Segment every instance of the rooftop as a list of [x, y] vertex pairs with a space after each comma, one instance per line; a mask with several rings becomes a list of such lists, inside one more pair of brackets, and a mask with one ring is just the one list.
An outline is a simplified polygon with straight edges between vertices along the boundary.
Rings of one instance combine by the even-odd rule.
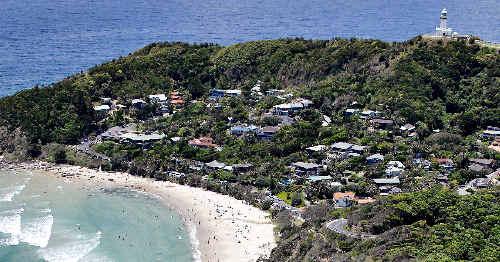
[[292, 166], [307, 170], [316, 169], [322, 166], [314, 163], [300, 162], [294, 162], [296, 163], [292, 163]]
[[399, 178], [397, 177], [393, 177], [395, 178], [385, 178], [373, 179], [374, 183], [379, 184], [399, 184], [400, 182]]

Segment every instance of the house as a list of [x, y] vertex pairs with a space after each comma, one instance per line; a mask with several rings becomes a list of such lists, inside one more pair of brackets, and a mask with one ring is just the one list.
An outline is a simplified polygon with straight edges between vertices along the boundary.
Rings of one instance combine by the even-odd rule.
[[279, 127], [271, 126], [265, 126], [267, 127], [263, 127], [257, 135], [260, 139], [267, 140], [271, 140], [275, 134], [279, 131]]
[[473, 159], [469, 159], [469, 162], [474, 163], [480, 165], [484, 167], [493, 168], [495, 163], [495, 160], [493, 159], [475, 158], [471, 158]]
[[366, 197], [368, 198], [355, 198], [355, 200], [357, 203], [357, 204], [361, 205], [368, 204], [376, 202], [376, 200], [370, 197]]
[[350, 150], [353, 145], [353, 144], [348, 143], [344, 142], [337, 142], [333, 144], [332, 143], [331, 148], [332, 150], [338, 152], [346, 152], [344, 153], [350, 152]]
[[113, 107], [117, 110], [124, 110], [128, 107], [126, 106], [121, 104], [117, 104]]
[[312, 183], [323, 181], [326, 181], [334, 179], [330, 176], [329, 175], [325, 176], [321, 176], [317, 175], [319, 176], [310, 176], [306, 179]]
[[156, 103], [163, 104], [167, 102], [167, 96], [166, 98], [165, 94], [156, 94], [154, 95], [149, 95], [148, 97], [149, 99], [152, 103]]
[[217, 170], [224, 169], [226, 166], [227, 165], [221, 162], [216, 161], [218, 160], [214, 160], [210, 162], [205, 164], [205, 167], [210, 170]]
[[333, 196], [333, 199], [335, 203], [335, 206], [339, 208], [351, 207], [355, 199], [355, 193], [353, 192], [344, 192], [346, 193], [340, 192], [335, 192]]
[[428, 160], [421, 158], [416, 158], [412, 160], [412, 163], [416, 166], [427, 170], [430, 169], [432, 163]]
[[400, 184], [400, 181], [398, 177], [393, 177], [395, 178], [383, 178], [373, 179], [374, 183], [378, 185], [379, 186], [392, 186]]
[[386, 168], [385, 173], [387, 177], [395, 177], [399, 176], [404, 172], [405, 168], [404, 164], [399, 161], [389, 161]]
[[182, 178], [186, 177], [186, 174], [184, 173], [179, 172], [175, 171], [168, 171], [167, 173], [166, 171], [166, 175], [170, 177], [179, 179]]
[[94, 106], [94, 111], [95, 111], [98, 118], [103, 118], [107, 116], [110, 110], [111, 109], [109, 105], [97, 105], [99, 106]]
[[370, 122], [374, 127], [379, 129], [383, 129], [387, 130], [388, 129], [392, 129], [394, 124], [393, 120], [377, 118], [375, 119], [370, 120]]
[[374, 164], [379, 163], [383, 161], [384, 161], [384, 156], [378, 153], [367, 157], [366, 160], [368, 164]]
[[166, 137], [165, 136], [164, 134], [150, 134], [134, 133], [130, 132], [124, 134], [120, 136], [122, 142], [128, 143], [145, 146], [151, 145], [151, 144], [159, 141]]
[[353, 144], [351, 148], [351, 151], [355, 153], [362, 154], [366, 151], [367, 147], [368, 146], [362, 146]]
[[332, 122], [331, 118], [329, 116], [323, 115], [322, 116], [323, 120], [322, 122], [322, 126], [324, 127], [329, 126]]
[[448, 175], [444, 174], [438, 174], [436, 177], [436, 179], [439, 183], [443, 185], [447, 185], [448, 183]]
[[363, 154], [366, 148], [365, 146], [361, 146], [348, 143], [344, 142], [337, 142], [333, 144], [332, 143], [331, 148], [333, 152], [332, 154], [329, 154], [329, 158], [332, 159], [344, 159], [348, 157], [358, 157], [362, 154]]
[[100, 99], [102, 104], [111, 105], [112, 103], [112, 99], [108, 97], [101, 97]]
[[236, 164], [232, 166], [232, 168], [233, 172], [238, 173], [244, 173], [249, 171], [253, 169], [254, 166], [252, 164], [246, 163], [242, 163], [244, 164]]
[[260, 130], [259, 129], [257, 126], [253, 125], [238, 125], [230, 128], [230, 133], [233, 135], [238, 135], [236, 136], [243, 135], [249, 133], [256, 133]]
[[373, 111], [368, 109], [369, 110], [363, 110], [360, 114], [360, 118], [363, 119], [368, 119], [373, 118], [380, 114], [381, 113], [377, 111]]
[[414, 125], [408, 124], [406, 124], [400, 127], [401, 134], [411, 137], [415, 136], [417, 134], [415, 133], [416, 127]]
[[175, 136], [177, 137], [171, 137], [170, 140], [175, 143], [176, 143], [182, 140], [182, 137], [181, 137]]
[[112, 141], [119, 143], [127, 143], [145, 146], [151, 145], [153, 143], [161, 141], [165, 136], [164, 134], [150, 133], [149, 134], [139, 133], [136, 131], [134, 126], [128, 126], [124, 127], [117, 126], [110, 128], [105, 132], [99, 135], [103, 140], [107, 140]]
[[488, 126], [487, 129], [482, 132], [482, 138], [487, 139], [488, 139], [492, 140], [498, 138], [496, 137], [500, 137], [500, 128], [498, 127]]
[[344, 111], [344, 115], [348, 117], [358, 114], [360, 110], [359, 109], [349, 108]]
[[273, 106], [273, 114], [276, 115], [289, 116], [298, 111], [303, 109], [304, 107], [304, 105], [300, 103], [283, 103], [285, 104], [281, 104]]
[[468, 168], [473, 171], [478, 172], [490, 170], [494, 167], [494, 160], [492, 159], [479, 159], [475, 158], [473, 159], [469, 159], [470, 164]]
[[297, 175], [304, 176], [310, 176], [319, 175], [320, 172], [322, 168], [322, 166], [314, 163], [300, 162], [296, 162], [291, 164], [291, 166], [294, 170]]
[[328, 146], [324, 145], [317, 145], [315, 146], [307, 147], [306, 149], [309, 153], [322, 152], [326, 151], [328, 148]]
[[474, 179], [469, 183], [473, 186], [471, 187], [478, 189], [487, 188], [493, 185], [493, 183], [491, 179], [487, 177], [485, 178], [478, 178]]
[[291, 117], [284, 115], [280, 115], [276, 117], [280, 120], [280, 121], [279, 125], [282, 126], [289, 126], [295, 123], [295, 119]]
[[188, 143], [189, 145], [200, 148], [216, 148], [219, 146], [216, 144], [214, 144], [214, 142], [212, 138], [210, 137], [199, 137], [201, 138], [197, 138], [189, 140]]
[[300, 98], [295, 100], [290, 103], [286, 103], [273, 106], [273, 110], [272, 111], [274, 115], [285, 116], [290, 116], [299, 111], [306, 108], [310, 107], [313, 103], [312, 101], [307, 99]]
[[180, 94], [180, 93], [176, 91], [172, 91], [170, 94], [170, 105], [174, 107], [174, 108], [178, 108], [183, 106], [185, 102], [183, 98]]
[[499, 183], [498, 180], [498, 179], [500, 175], [500, 168], [486, 176], [487, 178], [491, 180], [494, 185], [497, 185]]
[[147, 103], [144, 100], [140, 99], [133, 99], [131, 102], [132, 106], [137, 109], [141, 109], [144, 108]]
[[404, 169], [405, 167], [403, 163], [399, 161], [390, 161], [386, 164], [389, 166], [392, 166]]
[[404, 171], [404, 168], [401, 168], [394, 166], [389, 165], [386, 169], [385, 172], [386, 176], [389, 177], [397, 177], [401, 175]]
[[285, 93], [285, 90], [273, 89], [268, 89], [270, 90], [266, 90], [265, 92], [267, 96], [277, 96], [281, 95]]
[[167, 105], [161, 104], [157, 109], [157, 113], [160, 114], [165, 114], [170, 113], [170, 109]]
[[253, 96], [261, 96], [264, 94], [261, 91], [261, 85], [262, 83], [259, 79], [256, 84], [250, 89], [252, 97]]
[[307, 108], [313, 105], [313, 102], [311, 100], [302, 98], [299, 98], [295, 100], [297, 102], [303, 104], [305, 108]]
[[215, 100], [225, 97], [232, 97], [241, 96], [242, 92], [241, 90], [235, 89], [225, 89], [227, 90], [219, 89], [212, 89], [209, 94], [209, 98]]
[[448, 158], [436, 158], [435, 160], [438, 165], [443, 169], [447, 171], [450, 171], [454, 169], [454, 164], [453, 160], [452, 160]]
[[492, 142], [488, 147], [488, 148], [500, 153], [500, 136], [498, 136], [498, 138], [497, 136], [493, 142], [492, 140]]

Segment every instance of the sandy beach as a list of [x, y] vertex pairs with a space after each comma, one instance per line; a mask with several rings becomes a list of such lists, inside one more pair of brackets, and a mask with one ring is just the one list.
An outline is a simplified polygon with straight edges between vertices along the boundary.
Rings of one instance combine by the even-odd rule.
[[164, 208], [172, 208], [182, 217], [186, 226], [190, 232], [195, 261], [228, 261], [232, 262], [245, 261], [255, 261], [262, 256], [267, 257], [275, 245], [273, 226], [268, 213], [229, 196], [215, 193], [198, 188], [180, 185], [174, 183], [133, 176], [126, 173], [99, 171], [82, 167], [66, 165], [55, 165], [41, 162], [18, 164], [6, 168], [48, 171], [46, 174], [59, 176], [69, 183], [80, 183], [84, 186], [89, 186], [99, 188], [127, 187], [155, 195], [160, 198], [165, 205]]

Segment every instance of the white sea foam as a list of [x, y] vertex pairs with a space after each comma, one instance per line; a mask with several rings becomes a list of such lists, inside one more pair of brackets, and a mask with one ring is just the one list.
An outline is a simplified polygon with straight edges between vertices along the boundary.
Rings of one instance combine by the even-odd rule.
[[19, 242], [19, 236], [21, 232], [21, 215], [25, 209], [21, 208], [12, 210], [4, 211], [0, 213], [0, 232], [7, 234], [9, 234], [9, 238], [0, 239], [0, 246], [17, 245]]
[[0, 189], [0, 202], [11, 202], [15, 196], [23, 191], [26, 186], [25, 184], [22, 185], [14, 186]]
[[192, 224], [188, 226], [189, 230], [189, 234], [190, 240], [192, 246], [193, 260], [196, 262], [202, 262], [201, 257], [200, 244], [199, 240], [197, 236], [197, 230], [196, 225]]
[[95, 235], [88, 236], [82, 235], [77, 235], [75, 239], [54, 247], [48, 247], [37, 250], [40, 257], [47, 261], [52, 262], [76, 262], [86, 256], [94, 249], [100, 244], [102, 234], [99, 230]]
[[[50, 239], [52, 232], [52, 228], [54, 219], [53, 216], [50, 214], [45, 216], [34, 219], [27, 223], [23, 223], [22, 225], [20, 239], [21, 242], [24, 242], [34, 246], [38, 246], [43, 248], [46, 247]], [[50, 209], [45, 210], [41, 210], [46, 213], [50, 213]]]

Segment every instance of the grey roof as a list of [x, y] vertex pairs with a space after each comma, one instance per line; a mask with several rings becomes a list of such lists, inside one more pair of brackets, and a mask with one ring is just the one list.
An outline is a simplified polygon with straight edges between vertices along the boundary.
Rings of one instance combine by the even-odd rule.
[[314, 182], [325, 180], [331, 180], [332, 178], [332, 177], [328, 175], [329, 176], [311, 176], [307, 178], [309, 181]]
[[474, 159], [470, 159], [470, 163], [471, 162], [481, 165], [490, 165], [495, 161], [492, 159], [482, 159], [472, 158]]
[[369, 160], [384, 160], [384, 156], [378, 153], [367, 157], [366, 159]]
[[354, 144], [351, 148], [352, 150], [357, 151], [363, 151], [368, 147], [364, 146], [356, 145]]
[[320, 167], [322, 166], [314, 163], [298, 162], [296, 162], [292, 164], [292, 166], [297, 167], [308, 170], [311, 169], [315, 169]]
[[394, 187], [390, 189], [389, 192], [391, 194], [403, 193], [402, 192], [402, 190], [401, 189], [397, 187]]
[[490, 179], [488, 178], [478, 178], [473, 180], [472, 179], [471, 184], [475, 187], [487, 187], [491, 185], [492, 184]]
[[477, 172], [481, 172], [484, 168], [485, 167], [479, 164], [475, 163], [468, 166], [469, 170]]
[[395, 178], [385, 178], [373, 179], [374, 183], [379, 184], [399, 184], [400, 182], [399, 178], [397, 177], [393, 177]]
[[322, 145], [315, 145], [317, 146], [312, 146], [305, 149], [308, 150], [316, 152], [322, 151], [328, 148], [326, 147], [328, 146]]
[[385, 119], [374, 119], [370, 121], [374, 122], [372, 123], [387, 124], [393, 124], [393, 120]]
[[244, 163], [242, 164], [235, 164], [234, 163], [233, 168], [238, 168], [236, 169], [241, 168], [248, 168], [253, 167], [253, 165], [248, 163]]
[[267, 133], [276, 133], [279, 129], [279, 127], [271, 126], [266, 126], [262, 128], [261, 131]]
[[208, 163], [206, 163], [206, 166], [212, 168], [216, 168], [221, 169], [225, 167], [226, 165], [223, 163], [216, 161], [218, 160], [214, 160]]
[[105, 111], [110, 110], [110, 106], [108, 105], [97, 105], [99, 106], [95, 106], [94, 109], [96, 111]]
[[133, 104], [145, 104], [146, 102], [144, 100], [140, 99], [134, 99], [130, 102]]
[[333, 144], [330, 146], [334, 149], [345, 150], [351, 149], [350, 148], [354, 145], [349, 143], [343, 142], [338, 142]]
[[124, 134], [123, 134], [119, 137], [121, 138], [138, 142], [153, 141], [160, 140], [164, 138], [166, 136], [162, 134], [142, 134], [130, 133], [126, 133]]
[[405, 131], [409, 131], [415, 129], [415, 126], [410, 124], [407, 124], [403, 125], [401, 128], [400, 126], [400, 130]]

